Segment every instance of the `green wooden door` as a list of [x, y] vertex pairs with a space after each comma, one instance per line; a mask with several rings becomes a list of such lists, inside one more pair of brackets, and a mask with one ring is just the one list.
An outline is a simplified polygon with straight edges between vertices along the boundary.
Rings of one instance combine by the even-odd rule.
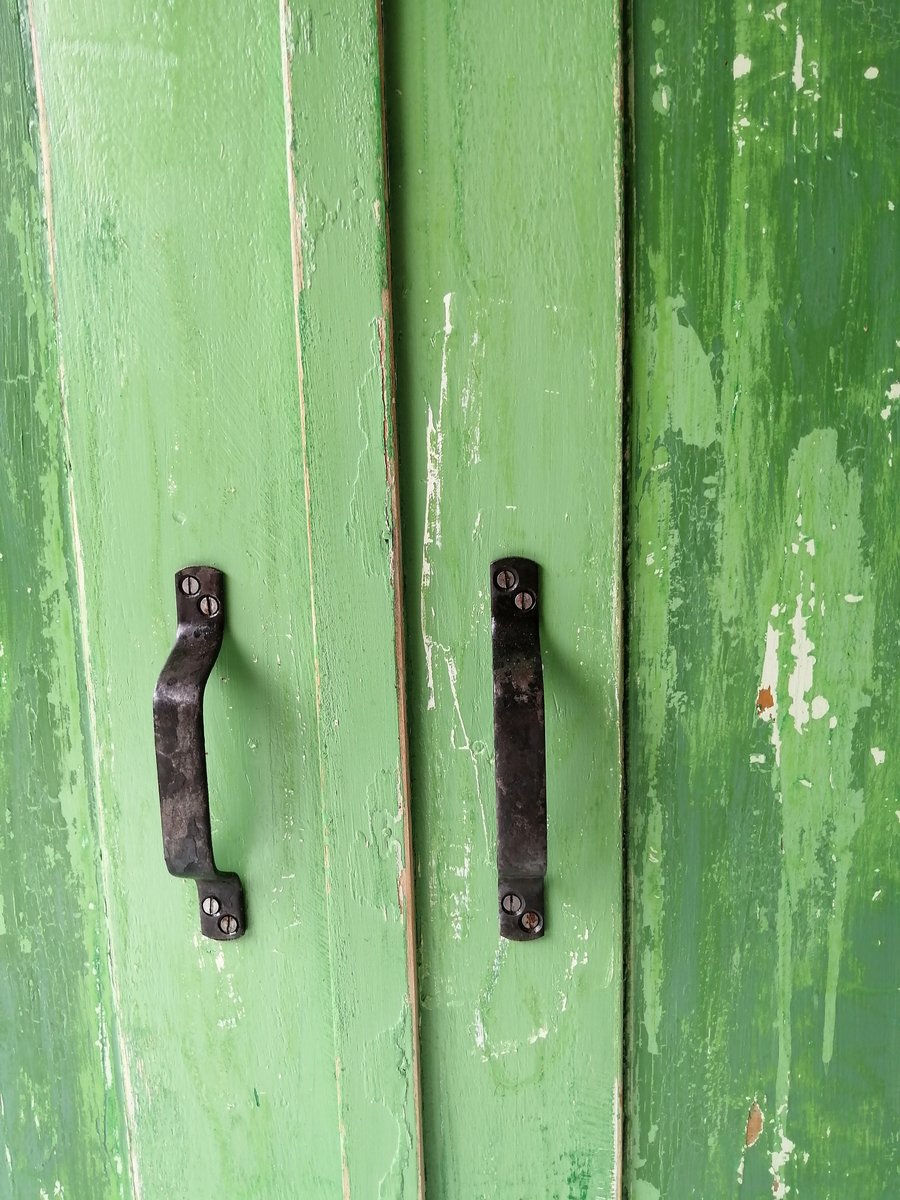
[[[420, 1194], [406, 783], [398, 704], [395, 617], [398, 564], [378, 32], [374, 5], [258, 6], [3, 2], [3, 294], [13, 318], [4, 322], [3, 663], [5, 821], [2, 837], [3, 943], [0, 1195], [78, 1199], [415, 1195]], [[169, 879], [162, 861], [151, 717], [153, 685], [174, 638], [174, 571], [200, 561], [226, 571], [227, 638], [205, 701], [215, 847], [221, 865], [241, 872], [248, 893], [249, 932], [231, 945], [200, 939], [195, 887]]]
[[[897, 636], [892, 424], [900, 395], [896, 374], [898, 16], [869, 4], [663, 5], [576, 1], [559, 6], [468, 0], [258, 4], [2, 0], [0, 11], [0, 354], [4, 392], [0, 508], [0, 1133], [0, 1197], [145, 1200], [354, 1197], [358, 1200], [633, 1200], [782, 1196], [883, 1198], [898, 1192], [897, 813], [890, 734], [900, 707], [890, 666]], [[539, 560], [550, 810], [547, 935], [533, 945], [503, 942], [497, 928], [488, 566], [506, 552]], [[194, 886], [169, 878], [162, 859], [150, 702], [174, 633], [174, 571], [197, 561], [226, 571], [227, 637], [204, 702], [216, 855], [247, 887], [249, 930], [232, 944], [201, 938]]]
[[692, 0], [675, 8], [636, 0], [633, 6], [633, 162], [629, 272], [630, 383], [628, 777], [630, 915], [626, 1191], [637, 1200], [691, 1197], [885, 1198], [900, 1195], [900, 1108], [898, 767], [893, 735], [900, 719], [897, 500], [893, 441], [898, 413], [898, 253], [900, 18], [897, 6], [824, 0], [758, 5]]
[[[7, 471], [3, 496], [7, 825], [3, 831], [4, 963], [2, 1102], [7, 1194], [78, 1197], [424, 1196], [454, 1196], [615, 1194], [621, 1045], [621, 909], [618, 590], [620, 461], [618, 28], [613, 5], [582, 7], [567, 30], [510, 6], [392, 7], [381, 62], [377, 6], [185, 6], [7, 3], [3, 7], [5, 227], [4, 290], [16, 319], [5, 333]], [[552, 806], [549, 937], [530, 947], [500, 942], [496, 914], [488, 564], [499, 553], [528, 552], [542, 559], [551, 795], [569, 798]], [[216, 854], [222, 866], [241, 871], [249, 904], [248, 934], [230, 945], [200, 938], [194, 888], [167, 877], [161, 853], [150, 712], [153, 684], [174, 637], [173, 572], [206, 561], [226, 572], [227, 639], [204, 701]], [[382, 89], [386, 78], [392, 146], [396, 338], [388, 288]], [[595, 447], [587, 462], [563, 441], [544, 454], [562, 409], [574, 435]], [[395, 343], [403, 474], [395, 457]], [[492, 111], [522, 126], [511, 141]], [[409, 771], [419, 795], [412, 835]]]

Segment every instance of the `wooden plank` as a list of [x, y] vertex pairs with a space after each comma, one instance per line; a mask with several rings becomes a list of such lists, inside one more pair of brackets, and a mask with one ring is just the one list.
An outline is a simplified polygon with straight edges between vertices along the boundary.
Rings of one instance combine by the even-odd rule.
[[[144, 0], [110, 6], [88, 0], [36, 1], [33, 14], [44, 111], [44, 172], [50, 181], [66, 417], [78, 520], [77, 561], [105, 895], [109, 911], [136, 1193], [144, 1197], [416, 1196], [418, 1189], [414, 1044], [407, 967], [405, 816], [397, 708], [390, 482], [385, 450], [391, 439], [389, 336], [382, 307], [386, 275], [377, 28], [375, 6], [240, 9], [224, 3], [162, 9]], [[162, 862], [150, 718], [153, 684], [174, 636], [173, 572], [201, 560], [227, 572], [227, 639], [206, 696], [207, 741], [217, 857], [245, 879], [250, 923], [246, 938], [226, 946], [199, 940], [194, 888], [169, 879]]]
[[[564, 22], [552, 7], [436, 2], [388, 6], [385, 15], [386, 80], [391, 178], [391, 220], [407, 602], [411, 750], [421, 972], [423, 1101], [428, 1197], [608, 1197], [616, 1194], [620, 1021], [619, 578], [618, 33], [616, 4], [569, 4]], [[532, 556], [541, 563], [548, 754], [549, 856], [547, 935], [540, 943], [512, 944], [499, 940], [496, 892], [489, 563], [503, 552]]]
[[898, 757], [891, 737], [899, 716], [897, 591], [900, 569], [893, 442], [900, 400], [897, 370], [898, 24], [893, 6], [810, 0], [802, 4], [725, 6], [694, 0], [673, 15], [647, 3], [634, 4], [635, 197], [629, 569], [632, 576], [629, 721], [631, 903], [628, 1185], [635, 1200], [669, 1196], [887, 1196], [898, 1191], [898, 1051]]
[[0, 1195], [130, 1197], [125, 1130], [117, 1085], [117, 1052], [103, 903], [94, 851], [95, 833], [89, 801], [72, 593], [74, 570], [68, 523], [68, 482], [60, 432], [58, 365], [39, 188], [39, 140], [30, 47], [15, 4], [4, 1], [0, 9], [0, 189], [3, 218], [0, 224], [0, 365], [3, 390], [0, 489], [0, 786], [3, 798], [0, 847]]

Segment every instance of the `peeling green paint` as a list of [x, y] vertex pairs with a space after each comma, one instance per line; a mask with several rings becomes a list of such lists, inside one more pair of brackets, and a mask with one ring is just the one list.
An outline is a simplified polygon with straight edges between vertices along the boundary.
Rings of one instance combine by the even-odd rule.
[[[898, 22], [884, 7], [814, 2], [733, 8], [698, 0], [664, 21], [650, 4], [633, 4], [634, 131], [631, 390], [629, 767], [630, 943], [627, 1193], [638, 1197], [893, 1195], [898, 1179], [896, 1045], [898, 866], [892, 731], [900, 708], [895, 666], [900, 635], [896, 606], [900, 551], [895, 534], [892, 391], [897, 377], [896, 264]], [[751, 1147], [743, 1143], [753, 1101], [765, 1119]]]
[[58, 359], [45, 263], [42, 203], [37, 174], [38, 126], [28, 41], [14, 4], [0, 6], [0, 60], [4, 85], [0, 91], [0, 292], [4, 317], [0, 333], [0, 371], [3, 383], [0, 471], [0, 789], [3, 799], [0, 836], [0, 1190], [3, 1196], [78, 1195], [120, 1200], [131, 1196], [127, 1167], [128, 1153], [121, 1107], [104, 908], [93, 851], [95, 830], [89, 801], [76, 637], [73, 621], [74, 558], [66, 524], [66, 468], [59, 428]]

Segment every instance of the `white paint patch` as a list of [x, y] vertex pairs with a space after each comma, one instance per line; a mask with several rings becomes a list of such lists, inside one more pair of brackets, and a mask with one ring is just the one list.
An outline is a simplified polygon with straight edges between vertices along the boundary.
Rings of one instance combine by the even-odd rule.
[[864, 599], [863, 595], [851, 594], [847, 593], [844, 598], [848, 604], [855, 604], [859, 603]]
[[750, 754], [750, 763], [758, 765], [765, 763], [765, 755], [761, 754]]
[[807, 553], [811, 556], [815, 556], [816, 548], [814, 539], [810, 538], [804, 543]]
[[802, 733], [810, 718], [810, 711], [806, 696], [812, 688], [813, 670], [816, 660], [812, 652], [815, 646], [808, 637], [806, 632], [807, 618], [803, 613], [802, 595], [798, 593], [795, 614], [790, 623], [794, 636], [791, 651], [795, 661], [795, 665], [788, 682], [788, 691], [792, 701], [789, 710], [798, 733]]
[[825, 697], [818, 695], [813, 698], [811, 705], [811, 712], [814, 720], [822, 719], [828, 712], [830, 706], [828, 701]]
[[891, 383], [891, 385], [885, 394], [888, 399], [893, 400], [900, 400], [900, 380]]
[[432, 568], [428, 550], [432, 545], [440, 549], [442, 540], [441, 511], [442, 489], [443, 411], [448, 392], [448, 345], [453, 330], [450, 314], [452, 292], [443, 296], [444, 320], [439, 397], [437, 417], [429, 404], [426, 434], [426, 500], [423, 539], [423, 557], [421, 581], [421, 629], [426, 662], [427, 684], [429, 695], [427, 709], [435, 709], [435, 698], [433, 660], [434, 642], [427, 630], [426, 611], [426, 592], [430, 585]]
[[874, 66], [869, 66], [864, 73], [864, 78], [868, 80], [875, 80], [879, 75], [879, 69]]
[[478, 1049], [484, 1052], [486, 1041], [486, 1037], [483, 1019], [480, 1009], [476, 1009], [474, 1017], [475, 1042]]
[[797, 607], [791, 619], [791, 628], [793, 632], [793, 640], [791, 646], [794, 662], [791, 678], [787, 680], [787, 693], [791, 698], [791, 706], [788, 710], [792, 717], [794, 726], [798, 733], [802, 733], [810, 718], [809, 705], [806, 701], [806, 696], [812, 689], [812, 668], [816, 663], [815, 655], [811, 652], [816, 648], [806, 635], [806, 618], [803, 612], [803, 593], [797, 593]]
[[735, 58], [733, 64], [733, 76], [735, 80], [746, 75], [750, 72], [752, 64], [750, 58], [743, 54], [738, 54]]
[[770, 1173], [773, 1177], [772, 1193], [776, 1200], [783, 1200], [790, 1188], [781, 1180], [781, 1172], [788, 1163], [796, 1145], [782, 1133], [780, 1150], [772, 1151]]
[[792, 74], [792, 80], [797, 91], [801, 90], [806, 82], [803, 73], [803, 55], [804, 41], [802, 36], [798, 30], [796, 37], [795, 55]]
[[780, 766], [781, 741], [778, 720], [777, 688], [779, 669], [778, 650], [781, 634], [769, 623], [767, 627], [763, 667], [760, 682], [760, 690], [768, 689], [772, 697], [772, 705], [759, 714], [761, 719], [772, 723], [771, 741], [774, 749], [776, 766]]
[[881, 766], [885, 761], [886, 757], [886, 753], [883, 749], [876, 747], [872, 747], [870, 751], [876, 765]]

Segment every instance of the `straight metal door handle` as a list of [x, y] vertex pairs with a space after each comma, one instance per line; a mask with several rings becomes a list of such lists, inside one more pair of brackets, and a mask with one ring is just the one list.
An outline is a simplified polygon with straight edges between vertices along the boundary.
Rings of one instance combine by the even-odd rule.
[[197, 881], [202, 934], [217, 940], [234, 940], [244, 933], [246, 925], [243, 888], [238, 874], [218, 871], [213, 855], [202, 705], [205, 687], [222, 644], [225, 619], [222, 572], [210, 566], [186, 567], [175, 575], [178, 626], [176, 641], [157, 682], [153, 703], [154, 726], [165, 864], [172, 875]]
[[509, 556], [492, 563], [491, 571], [494, 730], [497, 821], [497, 854], [500, 931], [505, 938], [529, 941], [543, 936], [545, 920], [544, 883], [547, 867], [547, 823], [543, 677], [539, 631], [538, 566], [533, 560]]

